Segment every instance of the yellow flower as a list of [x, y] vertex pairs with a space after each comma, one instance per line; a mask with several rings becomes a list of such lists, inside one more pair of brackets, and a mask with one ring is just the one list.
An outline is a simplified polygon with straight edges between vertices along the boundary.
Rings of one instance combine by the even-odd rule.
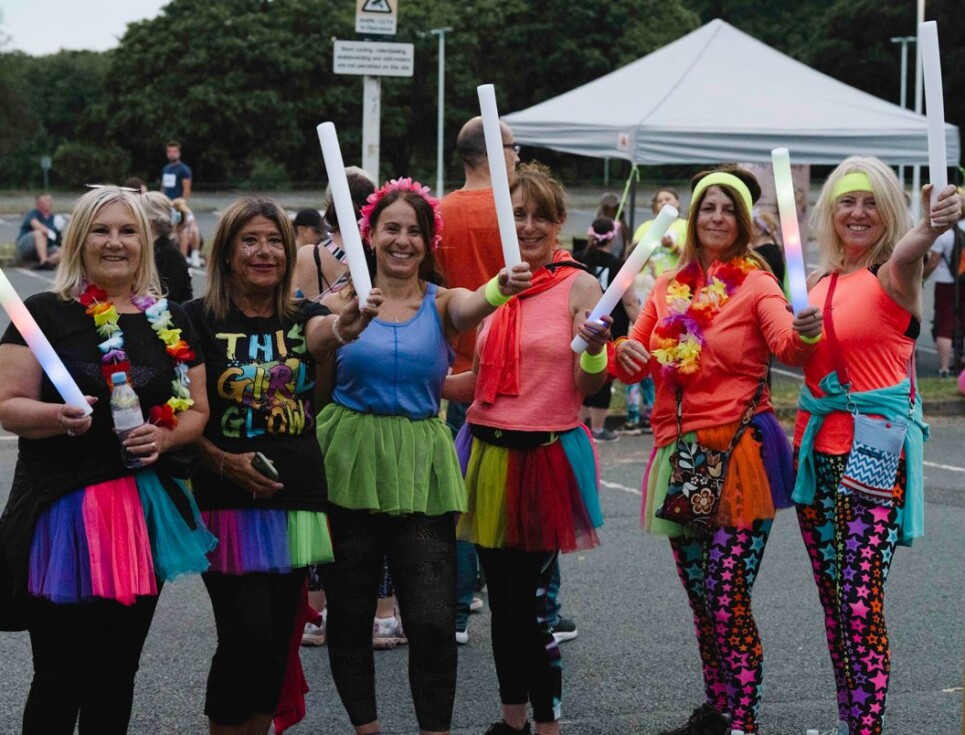
[[117, 324], [118, 319], [118, 314], [112, 303], [104, 309], [99, 308], [106, 305], [99, 304], [97, 309], [93, 315], [96, 327], [101, 327], [109, 323]]
[[171, 346], [177, 343], [180, 339], [182, 329], [161, 329], [157, 331], [159, 337], [166, 345]]
[[680, 298], [689, 300], [691, 296], [690, 286], [686, 285], [675, 280], [668, 284], [667, 292], [668, 302], [672, 299]]
[[187, 398], [179, 398], [173, 397], [166, 402], [176, 412], [180, 412], [189, 409], [194, 403], [193, 399]]

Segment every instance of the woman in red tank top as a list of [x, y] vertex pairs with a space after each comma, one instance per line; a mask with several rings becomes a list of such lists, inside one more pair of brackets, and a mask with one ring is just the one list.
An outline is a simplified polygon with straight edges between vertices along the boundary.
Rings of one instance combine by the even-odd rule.
[[[962, 203], [949, 186], [930, 207], [931, 185], [922, 188], [923, 218], [911, 228], [901, 186], [892, 170], [874, 157], [851, 157], [838, 166], [825, 183], [814, 211], [821, 263], [809, 280], [811, 304], [824, 305], [825, 337], [807, 364], [795, 435], [798, 457], [798, 475], [794, 494], [802, 535], [807, 547], [826, 620], [826, 634], [838, 692], [839, 724], [822, 735], [877, 735], [881, 734], [890, 666], [890, 651], [883, 613], [883, 588], [895, 547], [921, 535], [923, 511], [921, 445], [925, 428], [913, 388], [912, 357], [921, 319], [921, 287], [923, 260], [937, 236], [958, 220]], [[853, 406], [861, 413], [909, 423], [891, 497], [874, 497], [840, 484], [851, 452], [854, 432]]]

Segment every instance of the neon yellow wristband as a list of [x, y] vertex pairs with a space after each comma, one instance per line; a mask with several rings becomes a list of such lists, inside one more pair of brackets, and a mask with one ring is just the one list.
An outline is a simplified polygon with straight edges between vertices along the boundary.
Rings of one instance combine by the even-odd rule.
[[581, 354], [579, 363], [582, 370], [588, 374], [597, 374], [606, 370], [608, 361], [607, 354], [607, 350], [603, 349], [599, 354], [593, 355], [586, 351]]
[[798, 335], [801, 341], [807, 344], [811, 345], [816, 344], [822, 340], [823, 333], [813, 337], [809, 337], [802, 334]]
[[512, 298], [512, 296], [504, 296], [499, 290], [499, 276], [494, 276], [486, 282], [486, 301], [488, 301], [490, 306], [500, 307]]

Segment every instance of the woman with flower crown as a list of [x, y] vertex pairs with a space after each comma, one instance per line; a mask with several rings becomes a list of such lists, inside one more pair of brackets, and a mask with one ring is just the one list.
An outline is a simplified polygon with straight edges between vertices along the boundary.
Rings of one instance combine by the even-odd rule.
[[[752, 204], [761, 191], [752, 174], [734, 167], [723, 167], [694, 176], [686, 242], [679, 266], [659, 278], [627, 340], [617, 341], [613, 371], [627, 383], [651, 374], [657, 387], [652, 419], [655, 445], [645, 477], [642, 523], [650, 533], [668, 536], [678, 571], [692, 610], [703, 668], [705, 700], [683, 726], [665, 731], [664, 735], [756, 733], [763, 679], [761, 643], [751, 610], [751, 591], [777, 508], [789, 507], [793, 480], [791, 447], [773, 412], [766, 383], [770, 354], [790, 365], [802, 365], [813, 352], [821, 334], [821, 314], [812, 306], [792, 318], [779, 283], [752, 249]], [[714, 450], [726, 450], [736, 436], [746, 413], [751, 421], [731, 452], [718, 508], [708, 530], [700, 533], [657, 516], [673, 478], [671, 459], [679, 436]]]
[[[326, 516], [326, 484], [322, 458], [315, 440], [313, 403], [315, 363], [330, 359], [333, 349], [357, 336], [377, 310], [382, 297], [375, 288], [361, 311], [355, 298], [338, 318], [321, 304], [291, 298], [296, 252], [294, 231], [283, 208], [269, 198], [243, 197], [227, 207], [218, 223], [208, 264], [208, 291], [184, 307], [197, 332], [207, 365], [207, 393], [212, 415], [199, 442], [203, 462], [193, 484], [205, 524], [220, 542], [210, 555], [211, 569], [202, 576], [212, 602], [218, 639], [207, 682], [205, 708], [211, 734], [261, 735], [268, 732], [284, 686], [291, 693], [293, 676], [287, 676], [293, 633], [300, 635], [305, 621], [297, 619], [308, 565], [332, 560]], [[294, 651], [295, 680], [301, 674]]]
[[[78, 200], [64, 241], [63, 254], [52, 291], [30, 297], [25, 303], [94, 409], [91, 415], [63, 404], [18, 330], [11, 324], [0, 342], [0, 424], [21, 437], [14, 482], [0, 526], [0, 580], [8, 580], [12, 589], [0, 589], [0, 624], [7, 629], [29, 629], [35, 672], [23, 717], [24, 734], [70, 735], [79, 721], [80, 733], [126, 733], [130, 717], [135, 673], [163, 583], [181, 574], [204, 571], [214, 539], [201, 522], [194, 502], [182, 481], [172, 476], [166, 461], [170, 453], [198, 439], [209, 414], [204, 390], [205, 370], [195, 333], [181, 309], [161, 297], [152, 249], [151, 229], [136, 194], [113, 187], [96, 187]], [[123, 443], [129, 455], [141, 461], [139, 469], [126, 468], [109, 407], [112, 374], [123, 371], [139, 397], [148, 421], [128, 434]]]
[[[360, 230], [369, 243], [374, 285], [385, 295], [379, 314], [357, 340], [338, 348], [333, 401], [319, 413], [317, 436], [324, 455], [329, 488], [329, 513], [335, 561], [321, 569], [328, 600], [327, 636], [333, 679], [357, 734], [370, 735], [381, 731], [376, 708], [372, 631], [383, 556], [387, 557], [409, 643], [410, 682], [420, 733], [449, 733], [456, 683], [455, 616], [455, 515], [466, 508], [465, 489], [449, 431], [439, 417], [441, 389], [454, 358], [452, 342], [458, 333], [474, 328], [495, 306], [529, 285], [529, 266], [522, 264], [501, 272], [476, 291], [440, 287], [435, 259], [443, 224], [438, 203], [420, 183], [407, 178], [389, 181], [369, 197], [361, 211]], [[324, 303], [337, 305], [348, 289], [329, 296]]]

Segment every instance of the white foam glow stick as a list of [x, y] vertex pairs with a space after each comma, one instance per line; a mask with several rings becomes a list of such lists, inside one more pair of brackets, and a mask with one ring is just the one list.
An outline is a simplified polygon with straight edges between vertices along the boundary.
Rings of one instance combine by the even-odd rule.
[[781, 225], [791, 301], [794, 314], [798, 314], [809, 305], [807, 294], [806, 276], [802, 245], [799, 228], [789, 153], [788, 148], [778, 148], [771, 151], [773, 171]]
[[39, 362], [42, 368], [67, 404], [82, 409], [85, 416], [91, 414], [92, 410], [79, 387], [69, 373], [60, 357], [56, 352], [2, 270], [0, 268], [0, 303]]
[[[678, 218], [678, 210], [669, 205], [664, 205], [640, 243], [633, 251], [615, 276], [587, 319], [587, 321], [602, 324], [601, 317], [610, 314], [622, 298], [627, 289], [631, 287], [636, 276], [645, 265], [671, 225]], [[577, 353], [583, 353], [589, 345], [580, 335], [576, 335], [571, 342], [571, 349]]]
[[937, 25], [935, 21], [926, 21], [919, 26], [919, 39], [918, 44], [921, 55], [927, 111], [929, 174], [930, 182], [933, 186], [931, 194], [931, 205], [935, 206], [938, 195], [948, 186], [942, 76], [941, 71]]
[[485, 139], [492, 186], [505, 265], [508, 271], [521, 261], [504, 154], [504, 147], [493, 84], [485, 84], [477, 87]]
[[341, 236], [355, 290], [358, 295], [360, 308], [365, 304], [372, 286], [364, 251], [342, 157], [334, 124], [329, 121], [316, 126], [322, 150], [324, 162], [331, 189]]

